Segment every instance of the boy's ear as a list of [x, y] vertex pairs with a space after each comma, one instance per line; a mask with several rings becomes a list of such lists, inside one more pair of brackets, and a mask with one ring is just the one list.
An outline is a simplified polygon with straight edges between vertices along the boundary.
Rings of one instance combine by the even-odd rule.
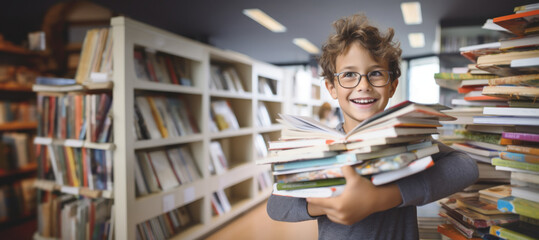
[[396, 91], [397, 85], [398, 87], [398, 81], [399, 83], [398, 79], [395, 79], [394, 81], [390, 83], [391, 88], [390, 91], [390, 98], [393, 97], [393, 96]]
[[325, 85], [328, 91], [332, 97], [333, 99], [337, 99], [337, 91], [333, 82], [332, 84], [330, 81], [326, 80], [325, 83]]

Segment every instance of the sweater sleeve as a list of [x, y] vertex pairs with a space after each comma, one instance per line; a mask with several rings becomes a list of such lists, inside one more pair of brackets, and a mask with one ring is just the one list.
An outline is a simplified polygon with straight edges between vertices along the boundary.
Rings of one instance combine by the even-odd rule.
[[307, 206], [307, 201], [303, 198], [285, 197], [283, 196], [271, 195], [268, 200], [267, 205], [267, 213], [273, 220], [290, 222], [294, 222], [317, 219], [308, 215]]
[[437, 200], [457, 192], [474, 183], [478, 177], [478, 169], [476, 161], [472, 159], [464, 153], [455, 150], [441, 143], [437, 142], [440, 152], [432, 156], [435, 163], [432, 167], [420, 173], [412, 175], [397, 181], [403, 201], [400, 206], [414, 206], [423, 205]]

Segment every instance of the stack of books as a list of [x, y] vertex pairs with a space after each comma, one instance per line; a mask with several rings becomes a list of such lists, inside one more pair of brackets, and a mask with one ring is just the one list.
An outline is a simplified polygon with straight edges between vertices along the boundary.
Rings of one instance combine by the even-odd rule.
[[[497, 49], [477, 53], [475, 60], [468, 57], [467, 53], [460, 52], [474, 62], [476, 67], [497, 76], [488, 79], [474, 98], [464, 98], [468, 106], [475, 106], [475, 108], [466, 110], [467, 116], [454, 110], [443, 112], [462, 119], [456, 120], [465, 125], [464, 129], [454, 131], [465, 138], [465, 142], [452, 144], [453, 148], [463, 151], [479, 162], [480, 178], [491, 184], [498, 183], [498, 186], [480, 190], [474, 200], [476, 207], [465, 206], [474, 214], [480, 213], [492, 217], [488, 213], [507, 217], [502, 221], [493, 221], [480, 230], [471, 228], [475, 226], [469, 222], [456, 221], [460, 218], [450, 211], [454, 210], [448, 204], [442, 205], [446, 211], [439, 214], [447, 217], [464, 237], [484, 237], [489, 234], [497, 237], [508, 238], [534, 239], [539, 237], [537, 230], [539, 225], [539, 105], [536, 100], [539, 95], [539, 42], [537, 38], [539, 18], [539, 7], [536, 3], [516, 8], [515, 13], [493, 19], [494, 23], [505, 28], [514, 34], [514, 38], [500, 40]], [[518, 213], [509, 222], [507, 213]], [[465, 204], [457, 205], [457, 210]], [[493, 212], [484, 212], [487, 208]]]
[[257, 162], [259, 164], [272, 164], [273, 172], [275, 179], [273, 194], [294, 197], [328, 197], [338, 195], [344, 189], [345, 181], [340, 168], [345, 165], [351, 165], [357, 173], [371, 179], [374, 185], [382, 185], [424, 170], [434, 164], [431, 156], [439, 151], [437, 144], [433, 143], [431, 134], [436, 134], [441, 120], [452, 120], [456, 119], [427, 106], [406, 101], [392, 107], [365, 120], [347, 134], [342, 133], [326, 126], [308, 117], [282, 115], [280, 121], [284, 126], [281, 133], [281, 140], [269, 142], [269, 156]]

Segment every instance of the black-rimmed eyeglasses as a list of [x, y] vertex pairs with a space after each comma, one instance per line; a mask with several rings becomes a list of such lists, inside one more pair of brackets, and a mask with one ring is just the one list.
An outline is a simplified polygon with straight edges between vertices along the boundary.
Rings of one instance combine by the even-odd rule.
[[345, 71], [346, 72], [335, 73], [334, 76], [336, 76], [340, 86], [344, 88], [354, 88], [360, 83], [362, 76], [366, 76], [368, 83], [375, 87], [382, 87], [386, 85], [390, 82], [392, 72], [387, 70], [375, 70], [365, 74], [361, 74], [357, 72]]

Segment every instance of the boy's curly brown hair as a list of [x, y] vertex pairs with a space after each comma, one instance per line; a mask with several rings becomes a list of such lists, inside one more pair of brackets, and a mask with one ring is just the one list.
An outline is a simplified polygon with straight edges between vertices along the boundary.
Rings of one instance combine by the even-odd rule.
[[386, 34], [381, 34], [377, 27], [372, 26], [368, 21], [365, 15], [361, 14], [356, 14], [351, 16], [342, 18], [332, 23], [337, 32], [330, 36], [322, 48], [322, 54], [319, 60], [322, 70], [322, 75], [324, 79], [332, 84], [334, 83], [334, 74], [336, 71], [336, 58], [348, 50], [352, 43], [357, 42], [370, 52], [371, 56], [378, 62], [387, 61], [389, 69], [392, 73], [392, 81], [400, 77], [401, 73], [399, 64], [402, 51], [398, 42], [393, 42], [394, 31], [391, 27]]

